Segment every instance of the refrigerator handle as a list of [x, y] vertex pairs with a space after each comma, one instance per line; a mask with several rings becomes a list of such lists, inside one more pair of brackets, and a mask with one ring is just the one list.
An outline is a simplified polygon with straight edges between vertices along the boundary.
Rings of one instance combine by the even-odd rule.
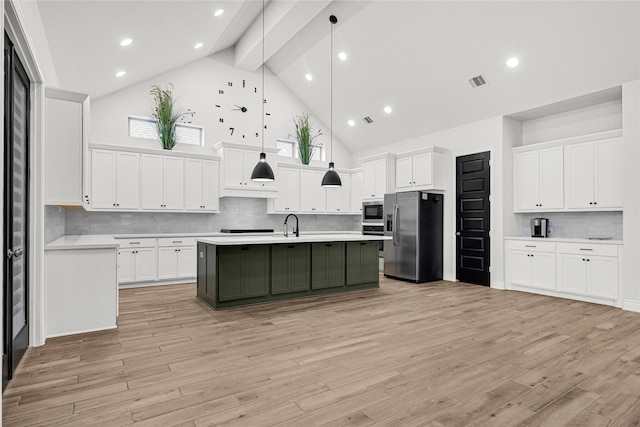
[[399, 210], [399, 206], [396, 204], [394, 204], [393, 213], [393, 240], [394, 246], [398, 246], [399, 244], [398, 223]]

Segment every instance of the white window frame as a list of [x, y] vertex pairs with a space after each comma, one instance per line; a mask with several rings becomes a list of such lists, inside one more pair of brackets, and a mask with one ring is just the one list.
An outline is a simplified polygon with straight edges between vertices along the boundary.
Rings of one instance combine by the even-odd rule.
[[[276, 146], [278, 142], [282, 142], [290, 144], [293, 146], [293, 152], [291, 157], [287, 156], [283, 156], [278, 153], [278, 156], [287, 158], [298, 159], [299, 157], [298, 144], [297, 140], [278, 138], [276, 141]], [[326, 151], [323, 145], [313, 144], [318, 151], [319, 148], [319, 155], [320, 159], [310, 159], [313, 161], [318, 161], [325, 162]]]
[[[149, 136], [135, 136], [131, 135], [131, 121], [133, 120], [154, 123], [154, 131], [155, 129], [155, 119], [152, 117], [137, 116], [133, 115], [129, 115], [127, 124], [128, 126], [128, 136], [134, 138], [146, 139], [150, 139], [157, 140], [157, 130], [153, 137]], [[186, 123], [176, 123], [176, 133], [178, 128], [186, 128], [195, 129], [199, 130], [200, 138], [199, 144], [194, 144], [181, 142], [177, 137], [176, 144], [188, 145], [193, 146], [204, 146], [204, 128], [205, 127]]]

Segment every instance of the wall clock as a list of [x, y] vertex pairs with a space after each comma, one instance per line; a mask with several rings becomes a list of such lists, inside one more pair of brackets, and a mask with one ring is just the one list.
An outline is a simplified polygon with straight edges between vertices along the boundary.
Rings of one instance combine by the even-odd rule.
[[[261, 95], [261, 91], [256, 85], [251, 83], [245, 79], [237, 80], [228, 81], [224, 87], [218, 89], [216, 96], [215, 110], [218, 116], [217, 121], [223, 135], [232, 139], [239, 139], [247, 141], [256, 140], [260, 139], [261, 117], [261, 107], [260, 103]], [[270, 116], [270, 113], [266, 111], [266, 105], [265, 106], [265, 116]], [[268, 127], [265, 122], [265, 129]], [[268, 101], [265, 98], [264, 103]]]

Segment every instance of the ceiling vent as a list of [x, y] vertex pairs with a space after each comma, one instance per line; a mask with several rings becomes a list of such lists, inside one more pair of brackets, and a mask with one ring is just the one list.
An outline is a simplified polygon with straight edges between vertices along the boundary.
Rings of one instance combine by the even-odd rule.
[[473, 88], [475, 88], [486, 85], [487, 83], [483, 75], [479, 75], [474, 77], [468, 80], [468, 81]]
[[363, 118], [363, 121], [368, 124], [369, 124], [373, 123], [373, 119], [371, 117], [367, 116]]

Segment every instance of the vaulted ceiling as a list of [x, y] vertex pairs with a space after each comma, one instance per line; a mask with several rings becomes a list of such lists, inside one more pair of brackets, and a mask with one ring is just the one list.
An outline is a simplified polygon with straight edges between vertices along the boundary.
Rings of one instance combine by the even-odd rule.
[[[329, 93], [331, 48], [329, 15], [334, 14], [340, 20], [333, 28], [333, 131], [354, 152], [499, 115], [513, 113], [603, 89], [640, 78], [640, 2], [636, 1], [468, 1], [458, 1], [272, 0], [267, 3], [264, 17], [266, 66], [322, 121], [330, 123]], [[134, 83], [228, 48], [234, 48], [236, 67], [254, 71], [262, 65], [262, 1], [111, 1], [89, 0], [72, 1], [40, 0], [38, 4], [61, 87], [99, 97]], [[481, 74], [488, 85], [474, 89], [467, 80]], [[509, 68], [504, 62], [514, 56], [519, 58], [519, 67]], [[118, 43], [128, 36], [135, 42], [123, 49]], [[120, 79], [113, 75], [122, 68], [128, 73]], [[339, 51], [347, 54], [345, 62], [337, 57]], [[364, 124], [363, 117], [369, 116], [374, 123]], [[222, 16], [213, 16], [217, 9], [224, 9]], [[196, 42], [204, 43], [201, 49], [193, 49]], [[392, 108], [390, 115], [383, 111], [385, 105]], [[304, 78], [307, 72], [313, 76], [311, 82]]]

